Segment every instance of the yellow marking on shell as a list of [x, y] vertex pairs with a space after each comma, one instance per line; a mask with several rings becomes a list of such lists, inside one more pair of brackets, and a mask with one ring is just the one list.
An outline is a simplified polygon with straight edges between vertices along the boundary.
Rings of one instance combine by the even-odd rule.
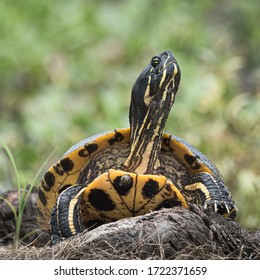
[[129, 175], [132, 179], [132, 186], [129, 190], [128, 194], [125, 196], [120, 196], [120, 200], [122, 200], [124, 208], [125, 206], [129, 209], [131, 217], [135, 207], [136, 185], [137, 187], [137, 174], [135, 173], [127, 172], [119, 170], [110, 169], [108, 175], [109, 180], [112, 186], [116, 178], [120, 176]]
[[109, 133], [103, 135], [88, 143], [86, 144], [94, 144], [98, 145], [98, 149], [89, 155], [85, 157], [81, 157], [80, 158], [79, 153], [81, 150], [85, 150], [84, 146], [77, 149], [73, 151], [69, 154], [69, 158], [73, 160], [74, 166], [74, 168], [67, 174], [71, 175], [83, 169], [88, 162], [90, 158], [91, 158], [101, 151], [106, 149], [110, 147], [110, 145], [108, 141], [109, 140], [114, 138], [116, 133], [119, 132], [124, 136], [124, 139], [119, 143], [121, 144], [128, 143], [130, 140], [130, 128], [125, 128], [127, 129], [118, 129]]
[[[181, 193], [179, 189], [173, 184], [171, 180], [167, 180], [166, 183], [170, 189], [170, 190], [171, 191], [167, 190], [167, 197], [172, 196], [172, 192], [174, 192], [176, 196], [181, 203], [182, 207], [187, 208], [188, 208], [188, 205], [185, 198], [184, 197]], [[165, 190], [164, 193], [165, 195]]]
[[[41, 183], [39, 187], [44, 194], [46, 199], [46, 205], [43, 205], [41, 201], [38, 198], [37, 205], [40, 213], [37, 219], [42, 228], [46, 229], [50, 229], [49, 221], [50, 221], [51, 212], [55, 204], [59, 194], [58, 192], [63, 186], [68, 185], [72, 185], [76, 184], [80, 172], [86, 165], [92, 157], [106, 148], [110, 147], [108, 140], [115, 138], [116, 131], [122, 134], [124, 138], [121, 142], [117, 143], [116, 141], [115, 145], [125, 144], [130, 142], [130, 128], [122, 128], [105, 134], [98, 137], [92, 141], [91, 141], [86, 144], [98, 144], [98, 149], [89, 156], [83, 157], [79, 157], [79, 151], [84, 150], [84, 146], [79, 147], [62, 158], [59, 161], [49, 168], [47, 172], [49, 172], [53, 174], [55, 178], [55, 184], [51, 187], [49, 191], [46, 191]], [[59, 162], [64, 158], [69, 158], [73, 161], [74, 165], [72, 170], [68, 172], [64, 171]], [[55, 171], [55, 167], [59, 170], [60, 174]]]
[[[136, 189], [135, 208], [135, 215], [143, 215], [158, 208], [161, 203], [166, 200], [176, 199], [176, 201], [179, 201], [182, 206], [186, 208], [188, 207], [184, 198], [178, 189], [168, 180], [164, 176], [152, 175], [151, 174], [143, 175], [138, 174], [138, 184]], [[157, 182], [159, 189], [158, 193], [151, 198], [145, 198], [142, 192], [144, 187], [148, 180], [153, 180]]]
[[167, 140], [170, 139], [169, 144], [169, 146], [164, 144], [163, 140], [162, 143], [162, 148], [167, 150], [169, 147], [173, 150], [172, 152], [180, 161], [181, 162], [186, 165], [187, 169], [190, 173], [190, 175], [194, 175], [201, 172], [206, 172], [212, 175], [213, 175], [212, 171], [201, 161], [202, 160], [196, 159], [196, 162], [201, 165], [200, 166], [198, 169], [192, 169], [191, 167], [186, 161], [184, 156], [187, 155], [194, 157], [195, 156], [184, 144], [173, 138], [170, 134], [166, 133], [164, 133], [162, 138]]
[[109, 178], [111, 183], [115, 182], [115, 179], [120, 176], [129, 175], [132, 179], [133, 180], [132, 184], [132, 188], [131, 188], [126, 196], [120, 196], [123, 202], [126, 206], [131, 211], [131, 215], [135, 215], [135, 213], [148, 201], [141, 194], [142, 187], [145, 181], [146, 182], [148, 178], [148, 176], [146, 175], [142, 175], [134, 173], [117, 170], [110, 170], [109, 173]]
[[[169, 199], [177, 199], [183, 207], [188, 208], [187, 204], [184, 198], [178, 189], [168, 180], [164, 176], [152, 175], [149, 174], [145, 175], [110, 169], [108, 172], [104, 173], [98, 177], [84, 189], [81, 206], [82, 214], [85, 223], [91, 220], [97, 220], [99, 219], [105, 222], [113, 221], [128, 217], [146, 214], [150, 211], [155, 210], [160, 204], [162, 202]], [[89, 195], [92, 190], [98, 190], [96, 189], [102, 190], [109, 194], [116, 206], [116, 208], [110, 211], [101, 211], [93, 207], [89, 201]], [[132, 178], [132, 186], [125, 195], [119, 195], [115, 188], [115, 178], [127, 175]], [[145, 197], [143, 191], [144, 185], [150, 180], [158, 183], [158, 193], [151, 197]]]
[[[126, 208], [120, 196], [111, 183], [108, 172], [106, 172], [94, 179], [84, 190], [82, 197], [81, 210], [83, 215], [82, 216], [85, 224], [86, 223], [91, 220], [106, 220], [107, 222], [114, 221], [124, 217], [130, 217], [131, 215], [130, 211]], [[89, 199], [89, 195], [92, 190], [101, 190], [108, 194], [112, 198], [116, 208], [112, 210], [108, 211], [102, 211], [97, 209], [90, 203]]]

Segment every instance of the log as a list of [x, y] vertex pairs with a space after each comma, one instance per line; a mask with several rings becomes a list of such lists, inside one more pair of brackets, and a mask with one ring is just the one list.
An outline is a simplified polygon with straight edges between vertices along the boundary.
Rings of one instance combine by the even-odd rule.
[[[36, 244], [34, 240], [37, 240], [37, 244], [41, 246], [47, 243], [50, 237], [49, 235], [43, 234], [36, 220], [37, 206], [36, 206], [38, 194], [34, 190], [30, 195], [23, 212], [21, 228], [20, 229], [20, 242], [25, 245], [33, 242]], [[6, 245], [12, 243], [14, 238], [14, 234], [16, 229], [16, 223], [13, 211], [10, 207], [6, 202], [6, 200], [12, 205], [18, 215], [19, 209], [19, 196], [17, 190], [9, 190], [0, 193], [0, 244]]]
[[131, 218], [126, 218], [113, 223], [106, 224], [90, 231], [86, 230], [75, 236], [52, 246], [49, 244], [41, 247], [29, 246], [21, 246], [15, 250], [5, 246], [0, 247], [0, 259], [260, 259], [260, 231], [250, 231], [242, 227], [234, 221], [223, 217], [209, 209], [204, 209], [197, 205], [190, 205], [188, 209], [177, 207], [170, 209], [164, 209], [152, 212], [145, 215]]

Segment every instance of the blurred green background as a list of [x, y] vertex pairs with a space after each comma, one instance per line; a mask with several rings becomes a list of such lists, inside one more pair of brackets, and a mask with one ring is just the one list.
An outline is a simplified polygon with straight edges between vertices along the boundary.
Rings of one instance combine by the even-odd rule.
[[[239, 210], [238, 221], [248, 228], [260, 227], [260, 121], [260, 59], [259, 0], [243, 1], [232, 0], [208, 1], [169, 0], [163, 1], [134, 0], [130, 1], [65, 1], [27, 1], [1, 0], [0, 7], [0, 138], [8, 144], [13, 153], [23, 180], [29, 183], [47, 158], [55, 150], [44, 171], [53, 163], [72, 145], [82, 139], [100, 132], [128, 126], [128, 112], [131, 86], [140, 72], [154, 55], [168, 49], [173, 51], [180, 65], [182, 72], [181, 85], [165, 130], [189, 141], [207, 155], [219, 168], [232, 192]], [[16, 181], [10, 162], [4, 152], [0, 152], [0, 189], [15, 188]]]

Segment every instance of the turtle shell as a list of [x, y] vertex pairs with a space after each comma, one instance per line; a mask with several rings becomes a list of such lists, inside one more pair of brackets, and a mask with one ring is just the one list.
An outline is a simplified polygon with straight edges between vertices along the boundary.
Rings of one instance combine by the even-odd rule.
[[158, 210], [162, 208], [170, 208], [180, 206], [187, 208], [188, 206], [185, 199], [179, 190], [173, 183], [164, 176], [160, 175], [145, 174], [141, 174], [119, 170], [111, 169], [99, 176], [90, 183], [85, 186], [79, 185], [74, 185], [62, 192], [52, 213], [51, 222], [54, 241], [56, 235], [64, 237], [68, 237], [81, 231], [85, 228], [92, 229], [102, 224], [119, 220], [128, 217], [143, 215], [151, 211]]
[[84, 190], [81, 201], [81, 214], [85, 227], [91, 228], [104, 223], [111, 222], [127, 217], [143, 215], [151, 211], [177, 206], [188, 207], [184, 197], [179, 190], [173, 183], [164, 176], [160, 175], [142, 174], [133, 173], [120, 170], [109, 169], [111, 170], [102, 174], [89, 184]]
[[[77, 184], [82, 184], [82, 186], [86, 186], [93, 182], [97, 177], [111, 169], [122, 170], [124, 163], [130, 152], [130, 128], [123, 128], [107, 132], [101, 133], [83, 140], [73, 146], [62, 156], [60, 160], [48, 169], [43, 178], [40, 184], [37, 204], [39, 212], [39, 216], [38, 221], [45, 230], [50, 228], [49, 222], [52, 210], [60, 193], [67, 188]], [[201, 172], [206, 172], [223, 181], [219, 171], [209, 159], [194, 147], [182, 139], [170, 134], [164, 133], [162, 137], [162, 144], [159, 158], [161, 165], [159, 169], [153, 171], [153, 175], [160, 175], [157, 180], [159, 185], [163, 186], [162, 182], [165, 178], [169, 179], [180, 192], [177, 196], [183, 206], [185, 206], [185, 202], [181, 194], [184, 187], [189, 184], [192, 176]], [[118, 193], [111, 191], [110, 196], [111, 203], [118, 204]], [[127, 208], [125, 206], [125, 214], [122, 206], [120, 210], [125, 216], [129, 216]], [[84, 217], [87, 215], [83, 206], [83, 220], [88, 221], [88, 217]], [[143, 184], [141, 179], [137, 182], [138, 186]], [[95, 189], [96, 184], [92, 184], [91, 190]], [[125, 201], [124, 205], [131, 203]], [[132, 180], [137, 180], [131, 175]], [[131, 199], [132, 195], [126, 198]], [[153, 209], [156, 209], [156, 205], [154, 205]], [[82, 202], [84, 205], [84, 196]], [[161, 198], [160, 203], [162, 202], [163, 198]], [[143, 214], [142, 210], [139, 214]]]

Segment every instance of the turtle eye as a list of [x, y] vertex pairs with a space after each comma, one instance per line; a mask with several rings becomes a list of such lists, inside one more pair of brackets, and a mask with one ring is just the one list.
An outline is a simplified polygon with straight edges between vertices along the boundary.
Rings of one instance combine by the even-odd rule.
[[159, 57], [158, 56], [154, 56], [151, 60], [151, 65], [155, 68], [160, 62], [161, 61]]

